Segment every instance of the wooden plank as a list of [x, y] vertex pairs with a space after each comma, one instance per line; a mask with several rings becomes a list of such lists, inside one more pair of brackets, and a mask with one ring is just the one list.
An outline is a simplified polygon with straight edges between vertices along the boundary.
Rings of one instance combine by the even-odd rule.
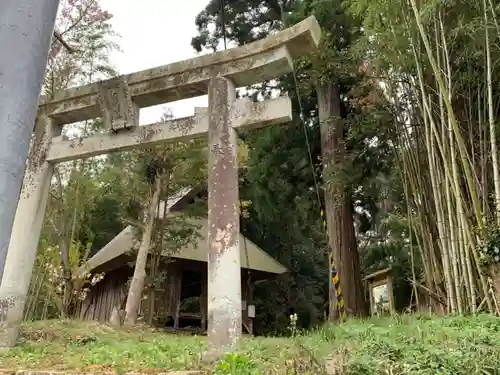
[[[130, 150], [135, 147], [150, 147], [162, 142], [171, 141], [187, 140], [206, 135], [208, 130], [208, 113], [204, 110], [198, 109], [195, 116], [121, 130], [117, 133], [112, 132], [85, 138], [79, 138], [71, 140], [64, 140], [60, 137], [54, 138], [48, 152], [47, 162], [55, 163], [101, 155], [106, 153]], [[279, 124], [291, 121], [292, 117], [291, 100], [287, 97], [281, 97], [276, 99], [253, 103], [246, 99], [237, 100], [233, 107], [234, 118], [233, 127], [259, 127], [274, 123]]]

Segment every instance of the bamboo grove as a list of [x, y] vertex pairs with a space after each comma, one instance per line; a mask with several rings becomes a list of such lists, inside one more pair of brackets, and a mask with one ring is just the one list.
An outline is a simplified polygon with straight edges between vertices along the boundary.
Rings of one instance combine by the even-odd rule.
[[428, 288], [439, 309], [451, 313], [474, 313], [480, 310], [498, 311], [490, 280], [484, 266], [495, 261], [495, 245], [491, 255], [488, 249], [500, 222], [500, 184], [497, 149], [499, 112], [498, 69], [500, 30], [497, 19], [498, 7], [492, 0], [470, 1], [426, 1], [410, 0], [401, 2], [381, 1], [352, 5], [351, 10], [364, 17], [364, 27], [370, 39], [367, 43], [373, 70], [383, 86], [395, 114], [395, 133], [394, 146], [397, 151], [397, 162], [403, 183], [409, 224], [412, 258], [421, 257], [423, 275], [413, 275], [415, 287]]

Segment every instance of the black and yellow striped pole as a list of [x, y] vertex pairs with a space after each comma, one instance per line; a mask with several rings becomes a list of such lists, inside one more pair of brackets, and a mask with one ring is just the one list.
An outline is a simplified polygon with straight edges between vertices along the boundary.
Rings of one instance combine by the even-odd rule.
[[[333, 253], [330, 248], [329, 255], [329, 264], [331, 276], [331, 282], [334, 287], [337, 300], [337, 305], [339, 313], [340, 319], [342, 322], [345, 318], [345, 309], [343, 296], [341, 291], [340, 280], [335, 265]], [[322, 223], [328, 240], [327, 222], [326, 221], [325, 213], [322, 208], [320, 212]]]

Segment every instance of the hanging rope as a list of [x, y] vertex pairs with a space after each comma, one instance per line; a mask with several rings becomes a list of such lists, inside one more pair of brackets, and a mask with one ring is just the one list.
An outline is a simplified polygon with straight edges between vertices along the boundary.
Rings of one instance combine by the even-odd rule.
[[[328, 247], [330, 248], [330, 244], [326, 218], [321, 199], [319, 186], [316, 175], [308, 133], [307, 126], [303, 116], [304, 113], [295, 67], [294, 65], [292, 73], [294, 82], [295, 91], [299, 107], [300, 115], [300, 120], [302, 124], [308, 155], [311, 171], [312, 173], [317, 202], [320, 209], [320, 216], [324, 230], [324, 233], [326, 237]], [[331, 279], [330, 282], [334, 286], [337, 302], [338, 309], [341, 321], [345, 319], [345, 307], [344, 300], [341, 289], [339, 276], [336, 269], [334, 256], [333, 255], [333, 251], [330, 250], [328, 255], [329, 263], [329, 270]], [[285, 23], [284, 14], [284, 10], [282, 2], [278, 1], [280, 9], [283, 26]]]
[[225, 16], [225, 0], [221, 0], [221, 10], [220, 8], [221, 14], [221, 25], [223, 40], [224, 44], [224, 48], [226, 51], [227, 47], [227, 37], [226, 33]]

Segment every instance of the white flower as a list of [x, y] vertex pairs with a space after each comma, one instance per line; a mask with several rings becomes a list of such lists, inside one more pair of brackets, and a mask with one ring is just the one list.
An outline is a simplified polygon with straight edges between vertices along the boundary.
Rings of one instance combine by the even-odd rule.
[[495, 256], [494, 258], [495, 262], [499, 262], [500, 260], [500, 256]]
[[86, 299], [87, 293], [87, 291], [83, 290], [82, 290], [79, 295], [78, 298], [78, 299], [82, 301]]
[[496, 246], [494, 248], [494, 252], [495, 254], [499, 254], [500, 253], [500, 249]]

